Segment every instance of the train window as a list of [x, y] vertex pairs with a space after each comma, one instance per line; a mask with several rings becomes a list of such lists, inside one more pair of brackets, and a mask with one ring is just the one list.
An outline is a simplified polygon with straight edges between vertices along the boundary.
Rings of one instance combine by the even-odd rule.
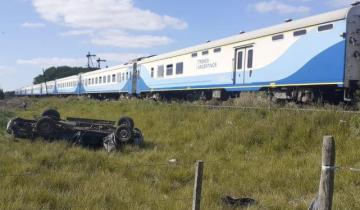
[[116, 75], [114, 73], [112, 76], [112, 82], [115, 83], [116, 79]]
[[98, 84], [98, 77], [96, 77], [95, 80], [95, 84]]
[[198, 54], [196, 53], [192, 53], [192, 55], [190, 56], [194, 57], [192, 58], [197, 57]]
[[243, 51], [239, 51], [237, 55], [237, 70], [241, 70], [243, 67]]
[[102, 82], [102, 77], [99, 77], [99, 84], [103, 83]]
[[183, 74], [183, 62], [179, 62], [181, 63], [177, 63], [176, 66], [176, 73], [177, 75], [182, 74]]
[[92, 78], [92, 82], [91, 82], [93, 86], [94, 82], [94, 78]]
[[91, 85], [91, 79], [89, 77], [88, 82], [88, 84]]
[[106, 76], [103, 76], [103, 83], [106, 83]]
[[111, 81], [111, 76], [109, 74], [107, 77], [107, 82], [110, 83]]
[[151, 77], [154, 78], [154, 68], [152, 66], [151, 71]]
[[274, 35], [272, 38], [273, 41], [281, 40], [284, 39], [284, 35], [282, 34], [277, 34], [279, 35]]
[[117, 77], [116, 75], [117, 79], [117, 83], [121, 83], [121, 73], [117, 73]]
[[158, 70], [157, 74], [159, 78], [165, 77], [164, 76], [164, 66], [162, 65], [160, 66], [158, 66]]
[[221, 52], [221, 48], [215, 48], [214, 51], [214, 53], [220, 53]]
[[209, 51], [207, 50], [205, 51], [204, 52], [203, 50], [202, 55], [208, 55], [209, 53]]
[[318, 31], [321, 32], [322, 31], [329, 30], [333, 29], [333, 24], [326, 24], [328, 25], [323, 25], [318, 27]]
[[307, 30], [305, 29], [303, 30], [295, 31], [293, 34], [294, 37], [299, 36], [305, 35], [307, 32]]
[[125, 73], [122, 73], [122, 81], [126, 80], [125, 79]]
[[169, 76], [173, 75], [173, 64], [170, 64], [166, 66], [166, 75]]
[[126, 72], [126, 80], [130, 79], [129, 78], [129, 72]]
[[248, 59], [247, 64], [247, 68], [249, 68], [249, 69], [253, 67], [253, 57], [254, 51], [255, 50], [251, 49], [249, 51], [248, 49], [248, 54], [247, 55]]

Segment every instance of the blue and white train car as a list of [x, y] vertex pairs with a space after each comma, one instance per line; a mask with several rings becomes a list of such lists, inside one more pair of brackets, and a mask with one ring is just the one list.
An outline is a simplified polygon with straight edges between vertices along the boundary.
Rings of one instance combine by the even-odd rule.
[[219, 95], [219, 91], [224, 92], [254, 91], [267, 90], [273, 92], [276, 97], [283, 99], [292, 99], [307, 100], [327, 93], [330, 97], [337, 93], [341, 95], [345, 92], [345, 97], [349, 97], [356, 88], [360, 79], [360, 52], [360, 6], [354, 7], [307, 18], [301, 20], [288, 22], [272, 27], [259, 30], [212, 42], [182, 50], [142, 60], [137, 63], [137, 70], [141, 72], [138, 80], [137, 93], [165, 92], [172, 91], [211, 90], [215, 95]]
[[[122, 65], [65, 78], [54, 81], [54, 89], [49, 88], [53, 94], [67, 95], [72, 94], [124, 94], [150, 97], [165, 96], [171, 96], [204, 95], [208, 97], [222, 98], [226, 96], [236, 95], [244, 91], [266, 91], [278, 99], [283, 99], [306, 102], [321, 99], [352, 100], [354, 92], [359, 88], [360, 74], [360, 6], [354, 5], [352, 7], [294, 21], [288, 21], [279, 25], [246, 33], [173, 52], [134, 60], [127, 64]], [[33, 95], [43, 94], [35, 84], [33, 88]]]
[[[33, 85], [32, 88], [32, 94], [30, 95], [37, 96], [41, 96], [43, 93], [42, 88], [42, 84], [35, 84], [37, 85]], [[25, 95], [29, 96], [29, 94], [25, 94]]]
[[80, 89], [80, 85], [79, 76], [77, 75], [73, 76], [60, 79], [57, 79], [55, 82], [56, 93], [54, 94], [61, 95], [77, 95], [81, 94]]
[[56, 82], [54, 81], [48, 81], [50, 82], [46, 82], [46, 86], [44, 85], [45, 90], [45, 94], [50, 95], [56, 94], [57, 93], [56, 90]]
[[131, 80], [130, 79], [132, 74], [133, 66], [128, 64], [126, 65], [121, 65], [113, 67], [90, 72], [81, 74], [81, 93], [86, 94], [112, 94], [129, 93], [131, 90]]

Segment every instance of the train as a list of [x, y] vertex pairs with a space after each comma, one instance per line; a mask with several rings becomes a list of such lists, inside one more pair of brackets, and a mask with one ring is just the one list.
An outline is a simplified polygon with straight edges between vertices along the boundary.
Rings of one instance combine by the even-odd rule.
[[277, 100], [290, 100], [300, 102], [332, 100], [353, 101], [359, 88], [360, 74], [360, 4], [355, 4], [350, 7], [321, 14], [297, 20], [289, 20], [277, 25], [249, 32], [242, 32], [236, 35], [176, 51], [154, 56], [142, 57], [120, 65], [101, 69], [40, 84], [26, 86], [15, 91], [16, 96], [81, 95], [100, 97], [135, 97], [150, 98], [173, 97], [217, 99], [222, 99], [237, 96], [244, 92], [265, 92]]

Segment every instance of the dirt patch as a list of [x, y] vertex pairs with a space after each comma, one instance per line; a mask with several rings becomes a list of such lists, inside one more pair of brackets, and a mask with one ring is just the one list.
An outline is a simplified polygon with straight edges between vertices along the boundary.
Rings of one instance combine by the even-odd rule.
[[27, 108], [29, 105], [29, 100], [26, 98], [14, 98], [16, 97], [8, 99], [0, 100], [0, 111], [11, 111], [15, 109], [24, 109], [24, 103], [26, 103]]

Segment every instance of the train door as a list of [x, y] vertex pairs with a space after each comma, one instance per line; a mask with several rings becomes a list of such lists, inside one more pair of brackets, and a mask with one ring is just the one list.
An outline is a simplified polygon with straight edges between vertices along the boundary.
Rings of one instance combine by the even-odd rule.
[[254, 51], [252, 46], [247, 46], [249, 47], [237, 48], [235, 51], [235, 58], [234, 75], [234, 79], [233, 77], [234, 84], [245, 84], [248, 78], [252, 77], [253, 63], [253, 59]]

